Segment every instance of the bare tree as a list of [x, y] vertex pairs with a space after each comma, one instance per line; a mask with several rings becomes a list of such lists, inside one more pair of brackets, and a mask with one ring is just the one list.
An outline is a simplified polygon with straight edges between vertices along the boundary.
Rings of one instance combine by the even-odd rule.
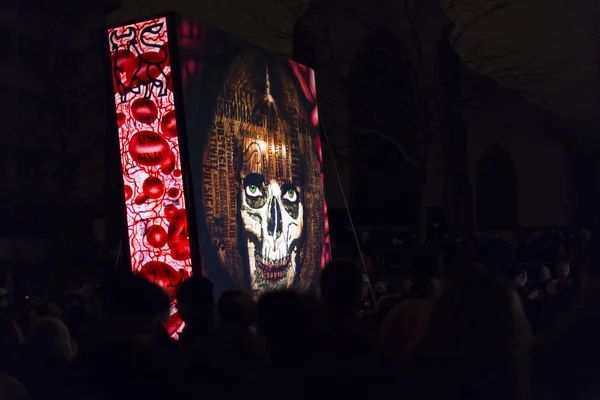
[[[336, 45], [336, 36], [344, 35], [343, 29], [361, 29], [367, 37], [377, 35], [380, 30], [395, 27], [401, 41], [399, 45], [382, 42], [377, 51], [388, 54], [390, 60], [400, 60], [394, 64], [408, 86], [412, 100], [409, 109], [401, 100], [386, 107], [375, 107], [361, 96], [354, 96], [353, 102], [363, 102], [362, 108], [369, 111], [368, 122], [355, 129], [361, 134], [380, 138], [397, 149], [401, 161], [411, 166], [418, 177], [418, 205], [419, 222], [417, 228], [420, 240], [424, 241], [426, 217], [424, 193], [428, 177], [427, 168], [430, 144], [441, 131], [448, 131], [446, 144], [455, 148], [451, 151], [464, 152], [464, 165], [455, 166], [457, 175], [466, 174], [466, 150], [464, 126], [460, 126], [466, 102], [462, 93], [462, 68], [466, 67], [491, 77], [502, 85], [530, 97], [529, 84], [548, 78], [558, 67], [556, 63], [544, 63], [527, 56], [530, 49], [517, 46], [506, 47], [498, 45], [485, 36], [485, 25], [490, 18], [501, 17], [517, 0], [498, 0], [487, 2], [468, 0], [408, 0], [390, 6], [382, 1], [358, 1], [351, 5], [335, 5], [337, 13], [344, 15], [350, 26], [338, 27], [326, 21], [311, 27], [329, 61], [326, 67], [335, 69], [345, 91], [350, 92], [352, 83], [348, 73], [348, 63], [353, 60], [344, 59], [343, 50]], [[291, 32], [274, 25], [263, 15], [255, 15], [264, 33], [282, 39], [293, 40]], [[287, 7], [290, 21], [299, 20], [308, 5], [306, 0], [277, 0], [278, 5]], [[404, 124], [396, 124], [399, 119], [409, 120]]]

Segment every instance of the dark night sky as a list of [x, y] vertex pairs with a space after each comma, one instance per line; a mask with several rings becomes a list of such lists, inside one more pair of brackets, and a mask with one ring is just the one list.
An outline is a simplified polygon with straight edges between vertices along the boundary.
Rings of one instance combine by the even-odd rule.
[[[265, 25], [279, 28], [291, 35], [292, 30], [295, 20], [289, 13], [289, 9], [281, 4], [281, 0], [209, 0], [201, 1], [179, 0], [123, 0], [123, 6], [111, 16], [109, 22], [114, 23], [125, 21], [151, 15], [155, 15], [165, 11], [176, 10], [193, 19], [230, 32], [252, 43], [266, 48], [271, 51], [284, 54], [291, 54], [292, 46], [289, 41], [274, 38], [270, 35], [265, 33]], [[254, 15], [265, 16], [266, 24], [258, 22]], [[293, 4], [304, 2], [309, 3], [305, 0], [291, 0]]]
[[[510, 5], [489, 17], [472, 29], [463, 38], [486, 38], [486, 44], [477, 47], [479, 54], [511, 53], [490, 67], [481, 62], [474, 64], [476, 70], [493, 78], [501, 71], [523, 65], [528, 71], [535, 71], [540, 64], [554, 71], [521, 83], [502, 79], [500, 83], [508, 88], [523, 91], [530, 100], [541, 104], [562, 116], [586, 127], [582, 133], [594, 132], [598, 123], [595, 117], [600, 105], [600, 74], [596, 61], [597, 54], [596, 29], [597, 0], [508, 0]], [[280, 53], [291, 53], [291, 44], [285, 40], [278, 39], [264, 33], [265, 27], [248, 12], [249, 8], [265, 18], [270, 26], [276, 26], [286, 32], [291, 32], [294, 21], [280, 0], [211, 0], [200, 2], [181, 0], [124, 0], [122, 9], [111, 16], [111, 22], [121, 21], [159, 13], [165, 10], [179, 10], [188, 16], [231, 32], [249, 41]], [[481, 4], [474, 0], [441, 0], [470, 4]], [[450, 17], [457, 22], [458, 30], [468, 18]], [[458, 44], [459, 50], [468, 59], [469, 54]], [[487, 4], [506, 0], [490, 0]], [[294, 4], [302, 0], [291, 0]]]
[[[549, 74], [545, 74], [543, 81], [535, 82], [536, 79], [520, 84], [512, 82], [499, 82], [511, 89], [524, 90], [530, 93], [530, 100], [543, 103], [559, 115], [573, 119], [578, 122], [594, 123], [600, 104], [600, 74], [596, 63], [598, 51], [595, 26], [597, 13], [597, 4], [595, 0], [513, 0], [510, 6], [494, 14], [470, 33], [471, 35], [489, 39], [490, 47], [481, 50], [491, 54], [498, 53], [498, 48], [514, 50], [517, 54], [507, 58], [499, 64], [514, 66], [523, 63], [533, 70], [540, 64], [556, 70]], [[487, 67], [480, 65], [482, 72], [494, 77], [498, 67]]]

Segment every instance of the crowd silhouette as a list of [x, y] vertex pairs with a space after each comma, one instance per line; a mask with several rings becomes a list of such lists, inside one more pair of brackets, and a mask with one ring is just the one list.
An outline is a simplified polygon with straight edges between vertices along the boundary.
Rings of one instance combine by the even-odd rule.
[[560, 259], [553, 265], [536, 266], [534, 280], [530, 268], [517, 265], [505, 269], [503, 275], [490, 266], [464, 265], [448, 272], [437, 252], [422, 248], [415, 257], [410, 277], [396, 294], [377, 289], [371, 294], [364, 270], [351, 260], [334, 260], [321, 272], [319, 295], [288, 290], [265, 293], [256, 300], [243, 291], [225, 291], [216, 302], [211, 281], [196, 274], [182, 284], [176, 294], [176, 307], [186, 325], [177, 340], [170, 337], [164, 327], [173, 303], [165, 290], [135, 274], [117, 275], [96, 290], [88, 285], [80, 293], [67, 295], [59, 305], [32, 299], [21, 309], [11, 306], [7, 290], [0, 291], [0, 399], [79, 399], [306, 398], [506, 399], [585, 399], [599, 396], [598, 375], [596, 302], [587, 298], [585, 306], [579, 306], [584, 294], [581, 277], [567, 259]]

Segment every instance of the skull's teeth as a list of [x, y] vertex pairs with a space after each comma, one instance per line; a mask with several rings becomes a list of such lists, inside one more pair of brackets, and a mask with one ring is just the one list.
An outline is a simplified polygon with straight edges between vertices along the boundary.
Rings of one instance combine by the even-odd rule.
[[287, 256], [282, 259], [274, 259], [267, 257], [262, 257], [258, 255], [256, 255], [256, 259], [258, 263], [262, 264], [266, 267], [272, 269], [288, 267], [286, 266], [288, 265], [290, 260], [289, 256]]
[[289, 263], [290, 259], [289, 256], [282, 259], [276, 260], [261, 257], [258, 255], [256, 255], [256, 267], [263, 271], [263, 276], [268, 280], [279, 280], [284, 278], [286, 272], [289, 267]]
[[279, 280], [284, 278], [285, 272], [286, 271], [268, 271], [270, 272], [265, 272], [265, 274], [264, 275], [267, 280]]

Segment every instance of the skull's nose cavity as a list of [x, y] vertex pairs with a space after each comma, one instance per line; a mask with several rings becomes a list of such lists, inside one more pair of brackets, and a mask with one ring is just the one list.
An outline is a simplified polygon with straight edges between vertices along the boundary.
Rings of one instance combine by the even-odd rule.
[[276, 240], [281, 236], [282, 232], [282, 216], [281, 207], [277, 199], [273, 198], [270, 205], [270, 209], [268, 219], [267, 228], [267, 232]]

